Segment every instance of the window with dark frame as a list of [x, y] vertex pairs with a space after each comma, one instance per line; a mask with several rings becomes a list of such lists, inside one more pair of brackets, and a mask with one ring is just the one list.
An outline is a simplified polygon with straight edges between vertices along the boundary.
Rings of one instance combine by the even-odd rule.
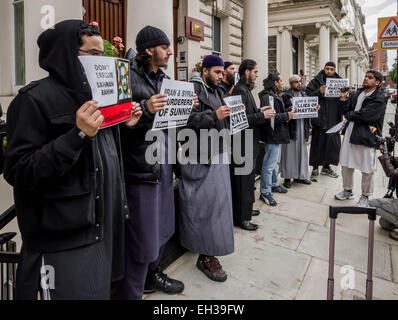
[[269, 73], [273, 73], [277, 68], [277, 37], [275, 36], [269, 36], [268, 39], [268, 69]]
[[221, 51], [221, 20], [219, 17], [213, 16], [213, 54], [215, 54], [220, 55]]
[[26, 84], [25, 59], [25, 47], [24, 24], [24, 1], [14, 1], [13, 5], [14, 13], [14, 42], [15, 70], [14, 68], [15, 74], [15, 86], [22, 86]]

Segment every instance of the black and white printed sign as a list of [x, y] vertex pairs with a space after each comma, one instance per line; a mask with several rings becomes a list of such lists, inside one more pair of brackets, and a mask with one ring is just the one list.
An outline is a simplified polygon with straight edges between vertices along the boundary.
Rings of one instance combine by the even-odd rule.
[[227, 106], [231, 108], [230, 117], [230, 131], [231, 135], [235, 134], [249, 127], [247, 117], [244, 106], [242, 101], [242, 97], [239, 95], [235, 96], [231, 96], [224, 98], [224, 100], [227, 105]]
[[341, 79], [331, 78], [327, 78], [326, 81], [326, 88], [324, 96], [327, 97], [332, 98], [336, 98], [340, 97], [341, 89], [347, 87], [349, 87], [349, 79]]
[[162, 85], [160, 92], [162, 94], [166, 94], [168, 99], [167, 104], [164, 109], [156, 113], [153, 125], [152, 130], [158, 130], [175, 128], [185, 126], [187, 123], [194, 104], [194, 87], [192, 83], [187, 83], [187, 82], [164, 79]]
[[318, 97], [294, 97], [291, 99], [293, 108], [292, 110], [296, 112], [293, 115], [293, 119], [313, 118], [317, 118], [318, 116], [318, 112], [317, 108], [318, 102]]

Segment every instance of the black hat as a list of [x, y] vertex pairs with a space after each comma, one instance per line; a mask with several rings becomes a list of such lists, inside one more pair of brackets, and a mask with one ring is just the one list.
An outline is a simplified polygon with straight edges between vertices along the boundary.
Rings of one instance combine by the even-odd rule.
[[232, 65], [234, 64], [228, 61], [225, 61], [224, 64], [224, 69], [226, 69]]
[[138, 34], [137, 33], [136, 44], [137, 52], [140, 53], [144, 51], [145, 49], [158, 46], [159, 45], [170, 45], [170, 42], [167, 36], [163, 31], [158, 28], [149, 25], [140, 30]]
[[336, 68], [336, 66], [334, 62], [330, 61], [326, 63], [325, 66], [326, 68], [326, 66], [330, 66]]

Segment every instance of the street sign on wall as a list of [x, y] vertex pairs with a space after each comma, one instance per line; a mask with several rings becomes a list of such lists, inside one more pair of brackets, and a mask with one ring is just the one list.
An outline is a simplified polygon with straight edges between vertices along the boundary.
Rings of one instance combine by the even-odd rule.
[[378, 50], [392, 50], [390, 49], [398, 50], [398, 17], [396, 16], [394, 17], [386, 17], [378, 19]]

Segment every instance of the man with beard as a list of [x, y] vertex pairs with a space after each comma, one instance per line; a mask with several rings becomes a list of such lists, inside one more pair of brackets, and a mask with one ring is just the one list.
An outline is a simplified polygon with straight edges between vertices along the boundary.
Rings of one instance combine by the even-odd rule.
[[[98, 102], [93, 101], [90, 88], [77, 55], [93, 55], [100, 56], [104, 54], [103, 41], [97, 28], [79, 20], [66, 20], [43, 32], [38, 39], [40, 67], [49, 72], [49, 77], [36, 81], [21, 89], [9, 107], [7, 115], [8, 137], [8, 149], [5, 172], [5, 178], [13, 186], [16, 211], [23, 242], [21, 250], [21, 257], [17, 272], [17, 299], [36, 299], [39, 290], [43, 299], [110, 299], [111, 283], [123, 277], [123, 237], [127, 208], [123, 178], [121, 171], [119, 133], [118, 126], [98, 130], [104, 118], [98, 108]], [[126, 127], [135, 125], [140, 117], [140, 108], [135, 104], [134, 118], [121, 126]]]
[[[253, 162], [253, 166], [249, 174], [245, 175], [234, 173], [238, 168], [244, 166], [236, 163], [234, 156], [230, 167], [234, 221], [235, 225], [245, 230], [254, 231], [258, 229], [258, 225], [250, 222], [251, 218], [260, 214], [260, 210], [253, 210], [253, 204], [255, 201], [254, 193], [255, 175], [255, 165], [258, 153], [261, 127], [260, 126], [266, 124], [266, 119], [271, 119], [276, 112], [268, 107], [264, 107], [261, 111], [257, 108], [254, 98], [251, 92], [254, 87], [255, 82], [258, 77], [258, 65], [254, 60], [246, 59], [240, 65], [239, 70], [240, 80], [232, 91], [232, 95], [241, 95], [242, 101], [246, 108], [247, 119], [250, 127], [233, 135], [234, 140], [240, 135], [241, 147], [238, 153], [245, 158], [250, 157]], [[245, 130], [252, 130], [254, 140], [250, 141], [246, 140]], [[250, 144], [253, 154], [245, 154], [246, 144]]]
[[236, 67], [230, 62], [228, 61], [224, 63], [225, 65], [224, 67], [223, 78], [220, 83], [220, 89], [222, 90], [223, 94], [224, 97], [230, 95], [233, 89], [235, 81], [235, 79]]
[[[308, 180], [308, 154], [306, 142], [308, 141], [309, 135], [310, 119], [293, 119], [288, 122], [290, 140], [290, 144], [283, 144], [281, 154], [281, 176], [284, 180], [283, 186], [289, 189], [291, 186], [291, 179], [298, 183], [309, 185], [312, 182]], [[299, 75], [294, 75], [289, 78], [290, 90], [285, 93], [282, 97], [286, 109], [292, 110], [292, 99], [295, 97], [300, 97], [304, 96], [301, 91], [301, 79]]]
[[[211, 143], [219, 145], [218, 152], [209, 151], [210, 147], [204, 143], [197, 143], [198, 153], [189, 155], [189, 163], [181, 166], [181, 179], [179, 183], [180, 209], [180, 239], [182, 246], [199, 255], [196, 265], [208, 278], [214, 281], [222, 282], [226, 280], [227, 276], [216, 257], [231, 254], [234, 250], [231, 189], [230, 184], [229, 165], [225, 155], [227, 151], [220, 139], [212, 139]], [[230, 108], [225, 106], [219, 85], [223, 76], [224, 62], [218, 55], [208, 55], [203, 59], [201, 77], [195, 77], [190, 80], [194, 85], [194, 90], [199, 100], [199, 107], [193, 109], [188, 121], [187, 127], [195, 130], [197, 139], [199, 138], [201, 130], [206, 129], [222, 135], [226, 133], [228, 135]]]
[[311, 178], [312, 181], [316, 182], [319, 174], [319, 166], [323, 166], [321, 174], [336, 178], [340, 175], [333, 171], [330, 165], [338, 166], [341, 141], [338, 133], [327, 134], [326, 132], [341, 121], [342, 117], [338, 105], [339, 98], [332, 98], [324, 97], [326, 86], [326, 78], [341, 78], [336, 72], [336, 66], [334, 62], [328, 62], [315, 78], [311, 80], [307, 87], [305, 92], [307, 96], [318, 96], [321, 108], [317, 118], [310, 119], [313, 127], [311, 143], [309, 164], [313, 167]]
[[382, 82], [382, 74], [376, 71], [371, 70], [366, 73], [363, 83], [363, 88], [348, 97], [349, 92], [341, 92], [340, 109], [349, 123], [345, 125], [344, 136], [340, 156], [340, 164], [342, 168], [343, 184], [344, 190], [335, 196], [338, 200], [354, 199], [353, 188], [353, 180], [354, 170], [357, 169], [362, 172], [362, 195], [358, 202], [358, 206], [365, 207], [369, 206], [369, 197], [373, 192], [374, 173], [376, 165], [376, 150], [378, 147], [377, 136], [382, 136], [383, 121], [386, 107], [385, 98], [384, 94], [380, 86]]
[[162, 149], [165, 153], [166, 163], [149, 164], [145, 158], [146, 150], [154, 142], [145, 140], [146, 133], [151, 130], [156, 112], [163, 110], [167, 102], [167, 95], [159, 94], [163, 80], [168, 78], [161, 68], [166, 67], [172, 52], [169, 39], [163, 31], [153, 26], [145, 26], [137, 35], [136, 41], [137, 55], [131, 62], [131, 71], [130, 75], [133, 99], [141, 104], [143, 113], [142, 117], [134, 129], [125, 128], [122, 132], [122, 146], [125, 169], [126, 190], [131, 218], [127, 223], [126, 232], [126, 270], [125, 277], [120, 285], [119, 298], [124, 299], [131, 299], [138, 300], [142, 299], [142, 294], [160, 291], [170, 294], [181, 293], [184, 289], [184, 283], [171, 279], [161, 271], [160, 264], [166, 243], [175, 232], [175, 214], [173, 172], [172, 164], [167, 163], [168, 155], [168, 134], [165, 130], [165, 143]]

